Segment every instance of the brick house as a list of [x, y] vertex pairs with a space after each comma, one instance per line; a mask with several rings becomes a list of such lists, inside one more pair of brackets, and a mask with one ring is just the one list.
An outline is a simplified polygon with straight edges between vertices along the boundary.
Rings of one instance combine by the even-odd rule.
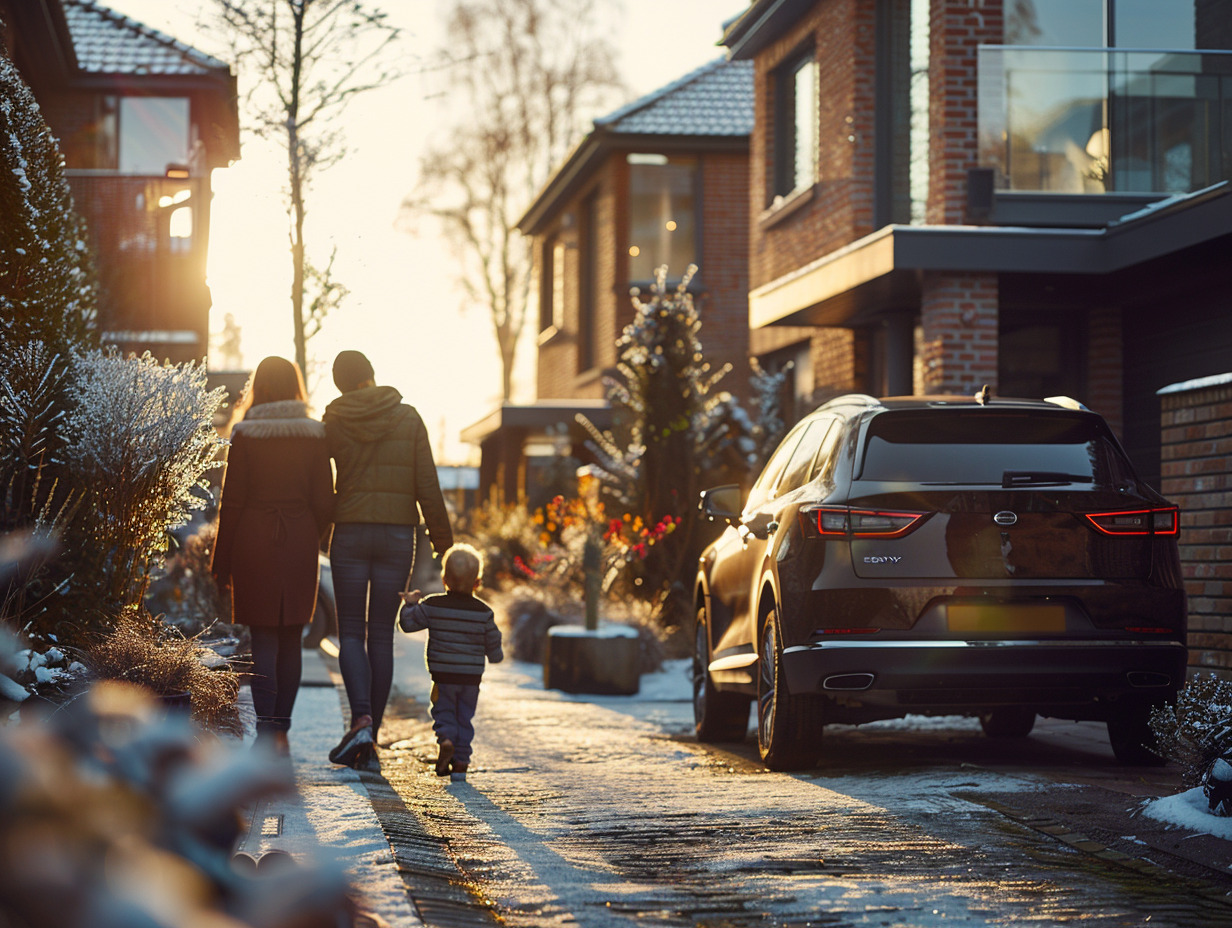
[[668, 265], [669, 283], [678, 282], [690, 263], [701, 268], [690, 286], [702, 323], [700, 338], [712, 365], [732, 364], [723, 387], [738, 395], [747, 391], [748, 134], [752, 126], [752, 64], [719, 59], [601, 118], [551, 178], [519, 222], [519, 229], [533, 239], [538, 312], [536, 403], [504, 406], [463, 433], [463, 439], [481, 446], [481, 483], [484, 499], [535, 501], [536, 475], [562, 456], [585, 461], [584, 432], [574, 419], [580, 412], [601, 428], [609, 423], [604, 377], [618, 361], [616, 340], [633, 317], [630, 288], [651, 284], [656, 266]]
[[1162, 484], [1159, 390], [1167, 384], [1223, 373], [1232, 368], [1232, 263], [1226, 260], [1232, 241], [1232, 2], [1224, 0], [838, 0], [755, 0], [723, 35], [732, 58], [754, 62], [756, 113], [750, 148], [750, 324], [753, 338], [781, 327], [813, 326], [792, 348], [808, 369], [796, 388], [805, 406], [839, 392], [970, 394], [986, 383], [999, 395], [1077, 397], [1111, 421], [1146, 480]]
[[87, 220], [100, 283], [99, 320], [103, 339], [128, 351], [146, 351], [173, 362], [205, 357], [211, 299], [206, 280], [212, 169], [228, 166], [240, 156], [236, 82], [228, 65], [89, 0], [0, 0], [3, 44], [32, 91], [63, 153], [76, 208]]

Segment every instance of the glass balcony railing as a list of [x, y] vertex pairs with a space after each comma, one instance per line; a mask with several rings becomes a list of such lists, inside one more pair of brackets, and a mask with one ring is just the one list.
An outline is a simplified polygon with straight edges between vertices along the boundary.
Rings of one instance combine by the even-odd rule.
[[981, 165], [997, 169], [1001, 189], [1063, 193], [1187, 193], [1232, 177], [1232, 52], [1125, 49], [1095, 49], [983, 46], [979, 54], [978, 117]]

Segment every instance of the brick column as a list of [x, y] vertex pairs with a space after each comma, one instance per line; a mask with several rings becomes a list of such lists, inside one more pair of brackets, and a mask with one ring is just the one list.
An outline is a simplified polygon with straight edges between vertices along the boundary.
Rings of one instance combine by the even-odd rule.
[[1103, 416], [1115, 433], [1123, 437], [1123, 356], [1121, 315], [1118, 307], [1093, 307], [1089, 313], [1088, 362], [1088, 391], [1086, 396], [1077, 398]]
[[1161, 425], [1162, 493], [1181, 506], [1180, 552], [1189, 606], [1189, 661], [1191, 669], [1232, 679], [1232, 374], [1176, 389], [1166, 388], [1161, 397]]
[[923, 387], [925, 394], [972, 394], [986, 384], [994, 394], [997, 388], [998, 343], [998, 280], [996, 274], [925, 272], [921, 287], [921, 304]]
[[978, 166], [978, 47], [984, 44], [1000, 44], [1003, 39], [1003, 0], [930, 0], [929, 120], [930, 124], [929, 158], [930, 172], [926, 216], [930, 224], [960, 224], [964, 222], [966, 207], [967, 169]]

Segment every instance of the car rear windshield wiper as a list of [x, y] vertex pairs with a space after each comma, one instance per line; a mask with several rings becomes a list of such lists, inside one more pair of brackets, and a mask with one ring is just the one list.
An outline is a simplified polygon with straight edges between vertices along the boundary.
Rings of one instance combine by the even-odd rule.
[[1084, 475], [1061, 472], [1039, 471], [1005, 471], [1002, 476], [1002, 488], [1009, 488], [1026, 486], [1057, 485], [1073, 483], [1093, 483], [1093, 478], [1089, 475]]

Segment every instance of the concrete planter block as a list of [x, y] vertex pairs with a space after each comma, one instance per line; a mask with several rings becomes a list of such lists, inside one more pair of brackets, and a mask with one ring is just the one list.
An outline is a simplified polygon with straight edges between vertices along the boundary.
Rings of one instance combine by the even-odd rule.
[[594, 630], [568, 625], [550, 627], [544, 646], [544, 688], [573, 693], [616, 695], [635, 695], [640, 687], [640, 644], [637, 630], [624, 626], [607, 626]]

